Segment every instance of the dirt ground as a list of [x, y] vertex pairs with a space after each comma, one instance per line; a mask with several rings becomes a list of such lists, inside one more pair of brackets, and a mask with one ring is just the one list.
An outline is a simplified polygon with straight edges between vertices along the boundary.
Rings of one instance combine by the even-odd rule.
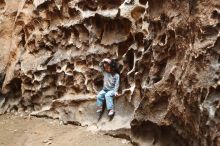
[[123, 139], [115, 138], [109, 136], [91, 132], [86, 129], [85, 127], [81, 127], [72, 125], [66, 125], [60, 124], [58, 120], [54, 120], [42, 118], [30, 117], [24, 117], [8, 114], [0, 116], [0, 146], [48, 146], [46, 145], [53, 146], [131, 146], [132, 144], [127, 141]]

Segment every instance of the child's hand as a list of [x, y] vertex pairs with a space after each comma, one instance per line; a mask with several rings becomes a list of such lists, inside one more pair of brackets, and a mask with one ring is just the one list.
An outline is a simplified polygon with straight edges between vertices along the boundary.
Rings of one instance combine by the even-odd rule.
[[115, 94], [115, 96], [119, 96], [120, 95], [117, 91]]
[[111, 62], [111, 60], [107, 58], [105, 58], [101, 61], [104, 62], [106, 62], [110, 64]]

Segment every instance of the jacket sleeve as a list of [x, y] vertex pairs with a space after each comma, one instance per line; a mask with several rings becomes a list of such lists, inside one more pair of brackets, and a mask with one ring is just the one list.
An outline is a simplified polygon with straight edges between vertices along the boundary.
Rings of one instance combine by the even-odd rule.
[[116, 92], [118, 92], [119, 87], [120, 83], [120, 78], [119, 74], [116, 74], [116, 78], [114, 90]]
[[103, 63], [104, 62], [100, 62], [99, 65], [100, 71], [103, 72], [104, 72]]

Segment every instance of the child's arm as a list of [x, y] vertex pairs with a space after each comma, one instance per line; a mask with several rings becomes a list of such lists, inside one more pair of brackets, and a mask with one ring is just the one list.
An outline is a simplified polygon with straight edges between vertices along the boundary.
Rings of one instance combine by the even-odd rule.
[[100, 61], [99, 66], [101, 70], [101, 72], [104, 72], [103, 62], [101, 62]]
[[118, 91], [120, 82], [120, 78], [119, 74], [116, 74], [116, 80], [114, 89], [116, 97], [118, 95]]

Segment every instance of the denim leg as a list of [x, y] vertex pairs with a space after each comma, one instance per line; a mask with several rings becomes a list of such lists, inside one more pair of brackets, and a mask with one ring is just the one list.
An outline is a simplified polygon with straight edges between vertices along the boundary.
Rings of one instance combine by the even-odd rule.
[[106, 91], [102, 90], [98, 93], [97, 98], [97, 106], [102, 106], [103, 104], [104, 99], [105, 97]]
[[108, 91], [105, 95], [106, 102], [107, 110], [113, 109], [113, 97], [115, 96], [115, 92], [113, 91]]

